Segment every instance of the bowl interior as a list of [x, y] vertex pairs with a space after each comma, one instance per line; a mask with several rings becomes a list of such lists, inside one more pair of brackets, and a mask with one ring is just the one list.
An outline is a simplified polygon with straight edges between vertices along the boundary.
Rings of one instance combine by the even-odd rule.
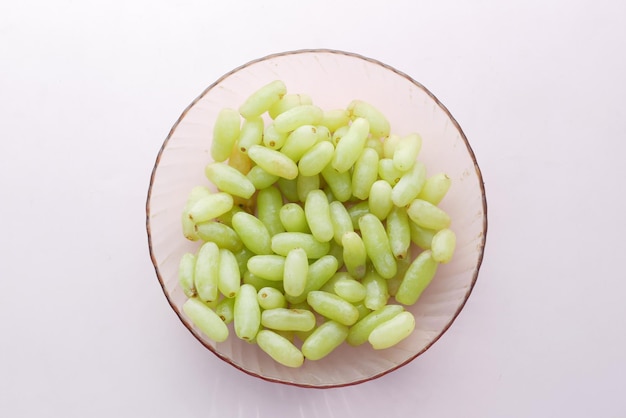
[[[359, 383], [385, 374], [412, 360], [431, 346], [448, 328], [459, 313], [468, 297], [476, 280], [482, 259], [487, 228], [486, 203], [481, 174], [469, 144], [459, 126], [442, 104], [424, 87], [407, 76], [379, 62], [354, 54], [329, 50], [306, 50], [273, 55], [249, 63], [227, 74], [209, 87], [186, 109], [172, 129], [159, 154], [152, 174], [147, 204], [147, 226], [151, 256], [161, 285], [170, 304], [183, 323], [197, 339], [219, 357], [247, 373], [269, 380], [309, 387], [330, 387]], [[311, 96], [314, 103], [325, 109], [345, 108], [351, 100], [358, 98], [374, 104], [389, 118], [393, 132], [401, 135], [416, 131], [423, 136], [423, 146], [418, 158], [426, 164], [429, 175], [444, 171], [452, 178], [452, 186], [440, 206], [450, 214], [457, 241], [455, 256], [449, 264], [441, 265], [435, 278], [416, 304], [408, 309], [416, 316], [416, 328], [412, 335], [393, 348], [375, 351], [366, 344], [356, 348], [345, 344], [323, 360], [306, 362], [301, 368], [291, 369], [277, 364], [257, 347], [233, 337], [222, 343], [215, 344], [196, 329], [181, 311], [186, 298], [178, 285], [177, 276], [179, 258], [186, 252], [195, 252], [200, 244], [188, 241], [181, 235], [180, 218], [188, 192], [196, 185], [210, 185], [204, 174], [204, 166], [211, 161], [210, 150], [213, 126], [216, 115], [224, 107], [238, 108], [251, 92], [276, 79], [284, 80], [290, 93], [305, 93]]]

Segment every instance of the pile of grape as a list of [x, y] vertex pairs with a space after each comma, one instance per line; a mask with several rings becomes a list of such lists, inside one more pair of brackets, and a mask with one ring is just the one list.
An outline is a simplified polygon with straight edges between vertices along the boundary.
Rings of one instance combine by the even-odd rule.
[[[356, 99], [344, 109], [322, 110], [305, 94], [289, 94], [283, 81], [274, 81], [257, 90], [236, 110], [225, 107], [215, 120], [211, 150], [213, 161], [206, 166], [205, 175], [217, 190], [202, 186], [192, 188], [182, 214], [182, 228], [186, 239], [204, 241], [197, 253], [186, 253], [179, 264], [179, 284], [188, 298], [182, 310], [201, 332], [218, 343], [227, 339], [232, 328], [238, 338], [255, 343], [274, 360], [289, 367], [299, 367], [306, 360], [320, 360], [345, 341], [354, 347], [368, 341], [375, 350], [391, 347], [409, 336], [415, 327], [415, 317], [403, 307], [415, 303], [436, 274], [438, 264], [450, 262], [457, 240], [450, 228], [450, 217], [437, 206], [450, 188], [450, 179], [444, 172], [427, 177], [426, 166], [417, 159], [423, 141], [417, 132], [403, 136], [392, 134], [387, 118], [373, 105]], [[415, 257], [411, 257], [411, 243], [421, 250]]]

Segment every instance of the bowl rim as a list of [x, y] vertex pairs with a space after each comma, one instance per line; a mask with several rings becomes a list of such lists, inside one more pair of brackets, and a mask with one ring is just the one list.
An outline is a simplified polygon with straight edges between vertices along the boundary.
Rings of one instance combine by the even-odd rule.
[[[378, 60], [356, 53], [336, 49], [320, 48], [298, 49], [269, 54], [249, 61], [227, 72], [212, 83], [206, 88], [186, 107], [173, 125], [160, 148], [151, 172], [145, 207], [146, 213], [146, 230], [150, 257], [161, 288], [168, 303], [182, 323], [199, 342], [220, 359], [239, 370], [251, 376], [270, 382], [305, 388], [324, 389], [352, 386], [377, 379], [394, 371], [410, 363], [429, 349], [447, 332], [465, 306], [475, 286], [484, 257], [488, 227], [487, 205], [486, 192], [483, 177], [474, 152], [463, 130], [457, 121], [447, 108], [430, 90], [407, 74], [393, 67]], [[404, 361], [388, 369], [369, 377], [339, 384], [323, 384], [317, 385], [286, 381], [276, 378], [269, 377], [244, 368], [218, 352], [212, 346], [201, 339], [192, 328], [183, 318], [182, 314], [169, 297], [154, 254], [152, 242], [152, 233], [150, 223], [151, 216], [150, 205], [156, 172], [159, 166], [161, 158], [171, 138], [179, 125], [191, 108], [207, 94], [225, 79], [243, 69], [258, 63], [279, 57], [302, 54], [335, 54], [363, 60], [391, 71], [404, 78], [428, 95], [447, 116], [458, 131], [465, 145], [474, 166], [481, 192], [483, 215], [478, 257], [471, 282], [462, 301], [454, 314], [438, 335], [431, 340], [424, 348]]]

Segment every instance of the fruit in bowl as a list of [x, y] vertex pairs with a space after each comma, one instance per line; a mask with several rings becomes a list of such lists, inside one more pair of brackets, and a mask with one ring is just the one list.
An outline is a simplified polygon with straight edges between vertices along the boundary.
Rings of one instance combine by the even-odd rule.
[[414, 359], [442, 335], [460, 311], [476, 279], [482, 257], [486, 227], [486, 206], [480, 173], [466, 138], [445, 108], [418, 83], [381, 63], [348, 53], [320, 50], [280, 54], [249, 63], [220, 79], [187, 109], [164, 144], [153, 173], [147, 208], [151, 253], [162, 287], [177, 315], [199, 340], [221, 358], [251, 374], [269, 380], [316, 388], [357, 383], [382, 375]]

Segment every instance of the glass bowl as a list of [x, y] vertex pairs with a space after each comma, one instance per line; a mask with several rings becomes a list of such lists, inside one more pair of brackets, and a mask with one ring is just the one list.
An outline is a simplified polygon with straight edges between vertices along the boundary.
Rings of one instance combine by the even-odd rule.
[[[326, 388], [356, 384], [379, 377], [407, 364], [429, 349], [447, 330], [461, 311], [476, 282], [483, 256], [487, 229], [487, 212], [485, 192], [480, 170], [470, 145], [459, 125], [442, 103], [422, 85], [407, 75], [381, 62], [352, 53], [333, 50], [299, 50], [271, 55], [250, 62], [226, 74], [211, 85], [185, 109], [165, 140], [158, 154], [150, 181], [146, 207], [149, 249], [159, 282], [169, 303], [184, 325], [202, 344], [221, 359], [244, 372], [262, 379], [305, 387]], [[308, 361], [300, 368], [289, 368], [278, 364], [256, 346], [235, 338], [234, 333], [223, 343], [214, 343], [193, 326], [181, 309], [186, 297], [178, 284], [177, 274], [180, 257], [186, 252], [196, 252], [199, 242], [190, 242], [182, 236], [180, 217], [189, 191], [196, 185], [209, 185], [204, 173], [204, 166], [211, 161], [210, 151], [213, 125], [216, 116], [223, 107], [237, 108], [254, 91], [277, 78], [284, 81], [290, 93], [306, 93], [323, 109], [345, 108], [354, 98], [362, 99], [378, 107], [389, 119], [393, 133], [404, 134], [419, 132], [424, 140], [418, 159], [425, 162], [429, 175], [444, 171], [452, 178], [452, 186], [440, 206], [451, 216], [453, 229], [457, 236], [457, 247], [452, 261], [439, 267], [436, 277], [415, 305], [407, 308], [416, 317], [416, 328], [411, 335], [396, 346], [385, 350], [373, 350], [367, 343], [355, 348], [345, 344], [322, 360]]]

